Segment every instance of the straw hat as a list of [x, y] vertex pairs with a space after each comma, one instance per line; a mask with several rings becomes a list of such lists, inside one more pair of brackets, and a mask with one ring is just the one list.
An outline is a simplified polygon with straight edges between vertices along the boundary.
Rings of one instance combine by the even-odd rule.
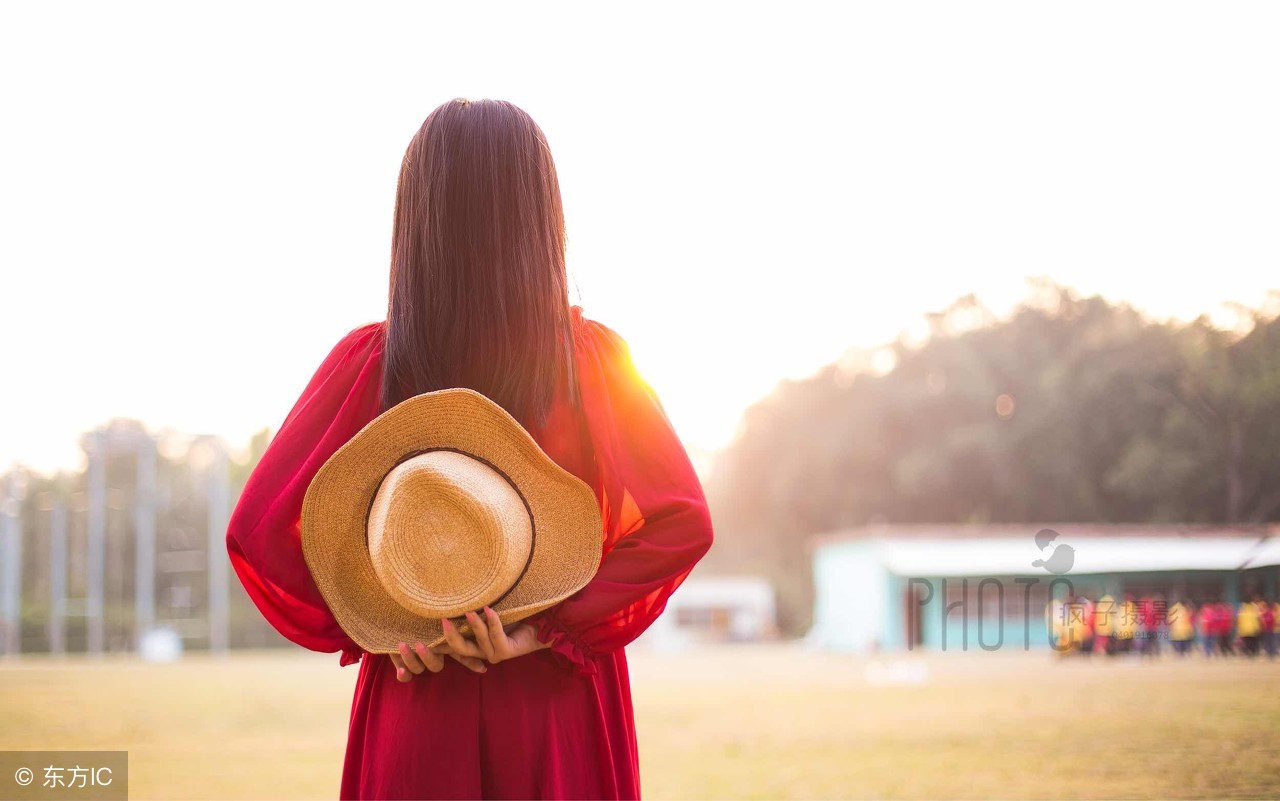
[[[592, 488], [554, 462], [508, 412], [482, 394], [462, 387], [419, 394], [382, 413], [342, 446], [320, 469], [306, 490], [301, 517], [301, 540], [305, 559], [316, 584], [341, 628], [368, 653], [395, 653], [399, 642], [434, 644], [444, 641], [441, 620], [489, 605], [506, 625], [538, 613], [573, 594], [595, 576], [602, 554], [602, 516]], [[453, 621], [464, 634], [471, 629], [463, 618]]]

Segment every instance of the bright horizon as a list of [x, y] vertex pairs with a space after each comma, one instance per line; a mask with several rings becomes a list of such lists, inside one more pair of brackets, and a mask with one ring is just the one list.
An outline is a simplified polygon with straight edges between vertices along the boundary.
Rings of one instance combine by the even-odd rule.
[[336, 5], [227, 5], [4, 6], [0, 13], [0, 66], [19, 78], [4, 90], [12, 124], [0, 134], [0, 209], [8, 225], [0, 246], [6, 289], [0, 323], [7, 380], [0, 420], [0, 472], [16, 461], [45, 472], [79, 464], [78, 435], [115, 417], [136, 417], [154, 429], [220, 434], [238, 448], [258, 429], [277, 427], [320, 361], [343, 333], [384, 316], [394, 182], [405, 146], [430, 109], [454, 96], [506, 98], [528, 111], [548, 135], [564, 194], [572, 301], [623, 335], [696, 460], [730, 441], [741, 413], [783, 379], [804, 377], [853, 348], [879, 346], [964, 294], [975, 293], [1001, 314], [1025, 296], [1027, 276], [1045, 276], [1086, 293], [1131, 303], [1154, 317], [1189, 319], [1233, 301], [1257, 308], [1280, 283], [1280, 160], [1275, 35], [1280, 9], [1262, 3], [1210, 8], [1181, 3], [1048, 7], [1013, 3], [853, 7], [689, 6], [648, 2], [637, 15], [616, 7], [493, 5], [481, 19], [456, 8], [377, 5], [350, 19]]

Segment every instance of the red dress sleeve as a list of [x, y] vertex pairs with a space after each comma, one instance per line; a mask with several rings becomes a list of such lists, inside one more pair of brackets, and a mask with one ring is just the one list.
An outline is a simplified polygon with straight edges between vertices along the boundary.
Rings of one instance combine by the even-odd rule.
[[604, 524], [603, 560], [595, 577], [577, 593], [530, 619], [540, 640], [564, 657], [579, 674], [597, 673], [594, 660], [635, 640], [663, 611], [669, 598], [713, 544], [713, 528], [703, 488], [657, 396], [637, 370], [623, 337], [603, 324], [584, 318], [576, 330], [578, 375], [583, 411], [595, 456], [599, 485], [596, 489]]
[[381, 376], [382, 323], [374, 323], [352, 330], [329, 353], [286, 418], [250, 476], [229, 519], [226, 541], [231, 564], [251, 599], [270, 624], [289, 640], [314, 651], [341, 652], [340, 666], [358, 662], [364, 652], [340, 628], [311, 577], [302, 552], [299, 527], [304, 493], [317, 471], [338, 448], [378, 414]]

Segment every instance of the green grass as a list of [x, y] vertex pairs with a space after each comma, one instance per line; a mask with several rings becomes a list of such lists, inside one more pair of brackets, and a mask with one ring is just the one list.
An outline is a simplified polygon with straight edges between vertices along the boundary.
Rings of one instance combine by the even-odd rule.
[[[1057, 660], [1046, 654], [951, 654], [923, 657], [930, 674], [922, 684], [877, 686], [866, 682], [867, 658], [811, 653], [794, 646], [743, 646], [701, 650], [680, 655], [630, 654], [644, 793], [647, 798], [1247, 798], [1280, 797], [1280, 662], [1122, 661]], [[128, 658], [0, 661], [0, 749], [127, 749], [130, 753], [130, 798], [334, 798], [337, 794], [355, 667], [338, 668], [336, 655], [270, 652], [217, 659], [194, 655], [175, 665], [146, 665]], [[922, 660], [918, 657], [880, 656], [881, 663]]]

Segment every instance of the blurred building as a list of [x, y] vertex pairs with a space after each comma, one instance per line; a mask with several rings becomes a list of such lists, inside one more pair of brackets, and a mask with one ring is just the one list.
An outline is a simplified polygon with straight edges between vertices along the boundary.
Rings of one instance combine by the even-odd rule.
[[1222, 600], [1234, 605], [1258, 592], [1275, 600], [1280, 581], [1280, 526], [1074, 525], [938, 525], [877, 525], [820, 535], [809, 542], [815, 583], [814, 624], [805, 638], [810, 645], [836, 650], [869, 651], [882, 649], [979, 650], [1047, 648], [1050, 642], [1046, 611], [1050, 600], [1080, 594], [1094, 602], [1106, 594], [1119, 601], [1126, 594], [1158, 597], [1168, 604], [1183, 598], [1199, 603]]
[[665, 610], [641, 637], [638, 643], [654, 649], [673, 649], [697, 643], [764, 640], [777, 637], [775, 592], [772, 586], [766, 579], [753, 576], [709, 576], [686, 579], [668, 600]]
[[249, 465], [232, 462], [225, 443], [217, 437], [151, 431], [135, 420], [116, 420], [83, 435], [84, 468], [46, 476], [16, 467], [0, 475], [0, 654], [134, 651], [149, 643], [169, 643], [164, 647], [224, 651], [231, 647], [287, 644], [260, 616], [238, 582], [232, 581], [225, 543], [226, 521]]

